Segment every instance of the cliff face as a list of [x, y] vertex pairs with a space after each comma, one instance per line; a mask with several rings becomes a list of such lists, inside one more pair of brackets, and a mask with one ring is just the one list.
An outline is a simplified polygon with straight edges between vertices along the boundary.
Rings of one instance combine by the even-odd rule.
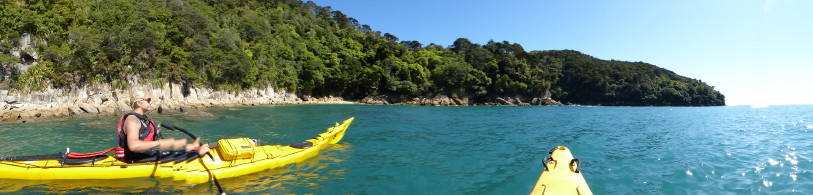
[[291, 93], [276, 90], [272, 87], [246, 89], [241, 92], [231, 92], [216, 90], [211, 88], [185, 87], [177, 83], [165, 83], [160, 86], [146, 85], [137, 77], [131, 77], [127, 80], [129, 87], [125, 89], [116, 89], [110, 84], [105, 84], [85, 86], [70, 86], [61, 88], [47, 87], [40, 91], [25, 92], [17, 90], [3, 84], [5, 82], [13, 82], [12, 75], [18, 75], [25, 72], [33, 66], [39, 64], [40, 56], [36, 49], [42, 45], [48, 45], [44, 40], [32, 38], [31, 34], [25, 33], [18, 39], [10, 39], [0, 40], [0, 54], [3, 58], [0, 62], [0, 121], [13, 121], [24, 122], [41, 119], [71, 117], [86, 117], [123, 114], [132, 111], [129, 98], [132, 92], [141, 91], [151, 93], [154, 100], [154, 111], [158, 113], [181, 111], [190, 109], [213, 107], [240, 106], [279, 104], [348, 103], [342, 99], [336, 97], [308, 98], [302, 99]]
[[125, 90], [115, 90], [109, 85], [89, 86], [73, 89], [58, 89], [50, 88], [44, 91], [24, 94], [6, 89], [0, 90], [0, 97], [5, 97], [0, 104], [0, 121], [12, 121], [25, 122], [39, 119], [69, 117], [82, 117], [121, 114], [132, 111], [129, 98], [131, 93], [138, 91], [144, 91], [152, 94], [154, 104], [153, 111], [159, 113], [181, 111], [191, 109], [212, 107], [245, 106], [279, 104], [305, 104], [328, 103], [349, 103], [340, 98], [335, 97], [313, 98], [302, 99], [293, 94], [282, 91], [276, 91], [272, 87], [256, 88], [237, 93], [214, 90], [207, 88], [189, 88], [185, 90], [179, 84], [167, 83], [162, 86], [135, 85]]
[[0, 40], [0, 55], [5, 55], [2, 61], [0, 59], [0, 82], [10, 81], [13, 74], [18, 74], [26, 71], [31, 67], [38, 64], [39, 54], [36, 49], [39, 45], [46, 44], [44, 40], [33, 40], [31, 34], [27, 33], [23, 33], [21, 37], [17, 40], [5, 39], [7, 40]]

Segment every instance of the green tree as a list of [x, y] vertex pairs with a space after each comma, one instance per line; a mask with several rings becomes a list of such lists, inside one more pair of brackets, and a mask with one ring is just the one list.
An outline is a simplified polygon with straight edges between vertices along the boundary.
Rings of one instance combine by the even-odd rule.
[[413, 97], [441, 94], [469, 97], [476, 101], [493, 101], [496, 97], [517, 96], [530, 98], [551, 95], [554, 99], [568, 103], [614, 105], [670, 105], [674, 106], [725, 105], [725, 96], [707, 84], [646, 63], [601, 60], [575, 51], [527, 51], [518, 43], [492, 40], [482, 45], [465, 38], [455, 39], [448, 48], [434, 43], [425, 45], [417, 41], [401, 41], [396, 35], [376, 31], [339, 11], [310, 2], [273, 0], [269, 1], [183, 1], [67, 0], [0, 1], [0, 44], [0, 62], [12, 62], [9, 51], [16, 39], [27, 33], [46, 43], [35, 49], [41, 54], [40, 64], [28, 72], [12, 76], [11, 84], [17, 88], [43, 89], [42, 83], [33, 83], [22, 79], [41, 79], [55, 87], [74, 87], [90, 83], [108, 82], [118, 87], [125, 87], [125, 78], [140, 77], [153, 83], [180, 82], [187, 86], [201, 86], [236, 91], [269, 85], [302, 95], [324, 96], [333, 95], [358, 99], [374, 95]]

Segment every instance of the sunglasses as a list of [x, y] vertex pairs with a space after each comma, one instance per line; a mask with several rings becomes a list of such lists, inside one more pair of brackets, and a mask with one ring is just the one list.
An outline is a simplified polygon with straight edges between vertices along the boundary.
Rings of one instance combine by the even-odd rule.
[[143, 100], [149, 103], [151, 103], [151, 98], [144, 98]]

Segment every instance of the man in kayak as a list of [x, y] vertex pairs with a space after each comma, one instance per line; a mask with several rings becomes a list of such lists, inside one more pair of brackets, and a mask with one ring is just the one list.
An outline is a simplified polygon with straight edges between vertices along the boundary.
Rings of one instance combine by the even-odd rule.
[[152, 110], [152, 99], [150, 94], [141, 92], [133, 92], [131, 106], [135, 109], [130, 113], [123, 115], [120, 119], [118, 127], [118, 134], [119, 146], [125, 149], [125, 158], [130, 159], [142, 159], [156, 156], [158, 153], [152, 148], [157, 148], [158, 151], [170, 150], [178, 150], [182, 149], [188, 152], [196, 150], [200, 156], [205, 154], [210, 150], [208, 144], [200, 145], [200, 136], [193, 143], [187, 144], [187, 139], [157, 139], [160, 132], [152, 121], [144, 114]]

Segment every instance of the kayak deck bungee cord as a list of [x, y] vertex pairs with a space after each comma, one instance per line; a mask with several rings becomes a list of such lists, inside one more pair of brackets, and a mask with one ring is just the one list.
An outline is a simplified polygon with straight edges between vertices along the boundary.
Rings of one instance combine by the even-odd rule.
[[580, 170], [581, 166], [579, 159], [575, 159], [568, 148], [563, 146], [557, 146], [550, 151], [550, 156], [545, 158], [543, 161], [544, 169], [530, 195], [540, 195], [544, 194], [561, 195], [571, 194], [586, 195], [591, 195], [593, 194], [589, 187]]

